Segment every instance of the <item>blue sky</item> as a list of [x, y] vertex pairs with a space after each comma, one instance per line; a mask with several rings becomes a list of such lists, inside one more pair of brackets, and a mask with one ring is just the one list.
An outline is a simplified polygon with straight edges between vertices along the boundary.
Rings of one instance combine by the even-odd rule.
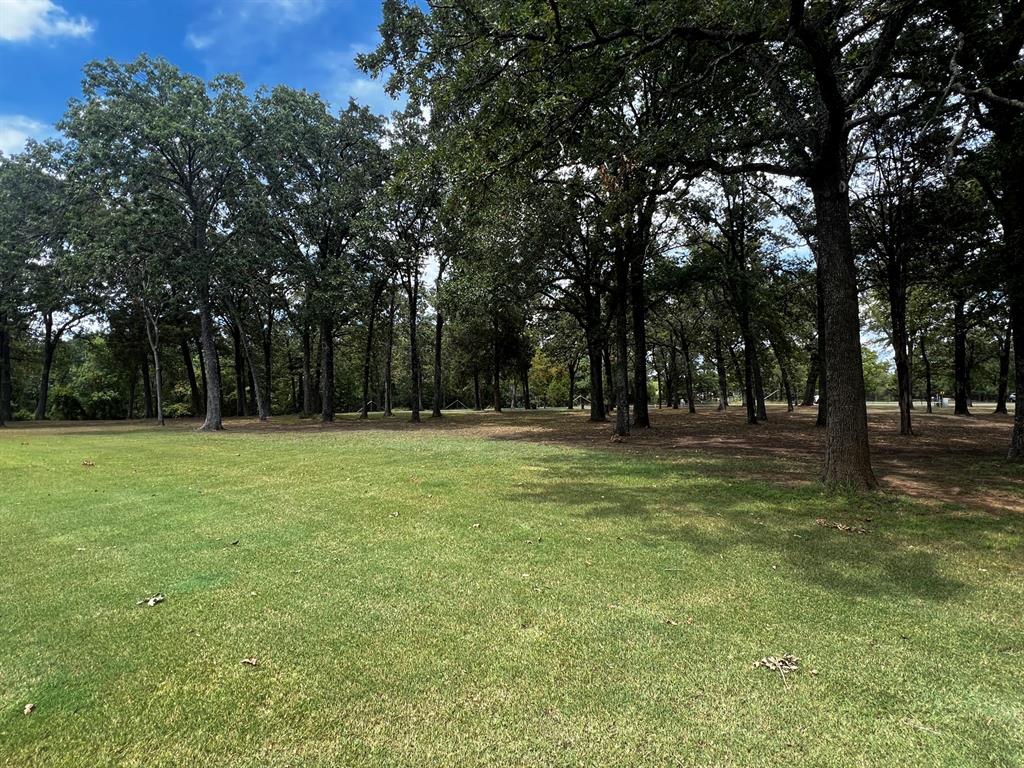
[[318, 91], [336, 107], [344, 106], [350, 96], [384, 114], [398, 106], [387, 97], [381, 86], [358, 71], [352, 60], [356, 53], [372, 49], [379, 38], [380, 0], [0, 0], [0, 149], [6, 153], [19, 150], [25, 138], [49, 136], [70, 99], [80, 93], [81, 67], [90, 60], [110, 57], [124, 62], [143, 52], [168, 59], [182, 69], [207, 78], [224, 71], [239, 74], [251, 88], [281, 83]]

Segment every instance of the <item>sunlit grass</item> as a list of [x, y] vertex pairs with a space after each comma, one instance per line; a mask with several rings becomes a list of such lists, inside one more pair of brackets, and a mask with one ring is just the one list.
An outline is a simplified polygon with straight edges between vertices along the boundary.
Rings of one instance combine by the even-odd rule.
[[[737, 477], [736, 465], [705, 455], [665, 460], [420, 429], [201, 435], [116, 427], [95, 431], [8, 430], [0, 434], [0, 761], [11, 766], [660, 765], [1018, 765], [1024, 755], [1024, 520], [950, 508], [941, 513], [886, 496], [834, 500], [815, 487], [792, 489]], [[801, 670], [783, 678], [751, 665], [765, 655], [788, 653], [801, 657]], [[850, 534], [814, 524], [818, 516], [868, 527], [868, 535]], [[168, 600], [152, 609], [135, 602], [160, 591]]]

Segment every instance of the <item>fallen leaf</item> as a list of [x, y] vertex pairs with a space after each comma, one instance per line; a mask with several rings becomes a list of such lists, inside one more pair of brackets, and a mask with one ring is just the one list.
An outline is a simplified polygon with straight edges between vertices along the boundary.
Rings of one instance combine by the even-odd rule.
[[240, 664], [247, 665], [253, 667], [259, 667], [259, 661], [257, 657], [251, 657], [249, 658], [245, 658], [241, 660]]
[[799, 669], [799, 658], [791, 654], [785, 654], [779, 657], [768, 656], [761, 659], [753, 664], [753, 668], [763, 667], [771, 671], [778, 672], [783, 679], [787, 673], [794, 672]]
[[25, 716], [30, 715], [35, 711], [36, 706], [34, 703], [29, 703], [24, 706], [23, 713]]
[[678, 622], [674, 620], [670, 619], [666, 619], [665, 618], [664, 623], [671, 626], [678, 626]]
[[152, 607], [164, 602], [167, 598], [161, 592], [148, 598], [144, 598], [141, 600], [137, 601], [137, 605], [145, 605]]
[[869, 529], [859, 526], [852, 526], [839, 522], [831, 521], [825, 518], [818, 518], [814, 521], [818, 526], [832, 528], [846, 533], [865, 534], [869, 533]]
[[94, 467], [95, 463], [93, 461], [89, 460], [85, 460], [81, 463], [83, 467]]

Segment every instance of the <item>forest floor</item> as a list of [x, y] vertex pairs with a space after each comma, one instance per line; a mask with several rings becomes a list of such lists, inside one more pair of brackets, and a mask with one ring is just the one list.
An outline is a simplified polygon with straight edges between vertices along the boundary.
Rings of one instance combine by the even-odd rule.
[[[1016, 766], [1024, 759], [1024, 470], [1004, 462], [1009, 419], [918, 414], [916, 438], [899, 438], [893, 410], [872, 410], [874, 461], [884, 492], [862, 496], [830, 495], [814, 482], [822, 438], [811, 411], [772, 410], [768, 424], [748, 428], [735, 408], [727, 413], [653, 411], [654, 428], [619, 444], [582, 414], [548, 411], [451, 415], [416, 426], [397, 419], [340, 417], [334, 426], [278, 417], [266, 425], [231, 419], [225, 434], [198, 434], [184, 421], [160, 430], [142, 423], [15, 425], [0, 431], [0, 766], [464, 766], [469, 765]], [[783, 675], [754, 663], [786, 653], [800, 660]]]

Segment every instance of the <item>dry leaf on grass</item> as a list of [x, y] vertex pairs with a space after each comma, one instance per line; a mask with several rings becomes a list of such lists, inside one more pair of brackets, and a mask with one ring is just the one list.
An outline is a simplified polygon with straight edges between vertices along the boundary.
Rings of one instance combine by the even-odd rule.
[[96, 464], [92, 461], [87, 459], [82, 462], [82, 466], [85, 467], [94, 467], [95, 465]]
[[799, 669], [799, 663], [800, 659], [791, 654], [785, 654], [779, 657], [768, 656], [761, 659], [753, 664], [754, 668], [762, 667], [774, 672], [778, 672], [783, 679], [787, 673], [794, 672]]
[[257, 657], [251, 657], [249, 658], [245, 658], [241, 660], [241, 664], [253, 667], [259, 667], [259, 661]]
[[815, 522], [818, 526], [832, 528], [846, 533], [865, 534], [869, 533], [869, 529], [859, 526], [852, 526], [839, 522], [831, 521], [826, 518], [817, 518]]
[[23, 712], [24, 715], [31, 715], [35, 711], [36, 705], [33, 703], [29, 703], [25, 705]]
[[139, 605], [145, 605], [151, 607], [155, 606], [165, 601], [166, 597], [161, 592], [150, 597], [139, 600], [136, 604]]

